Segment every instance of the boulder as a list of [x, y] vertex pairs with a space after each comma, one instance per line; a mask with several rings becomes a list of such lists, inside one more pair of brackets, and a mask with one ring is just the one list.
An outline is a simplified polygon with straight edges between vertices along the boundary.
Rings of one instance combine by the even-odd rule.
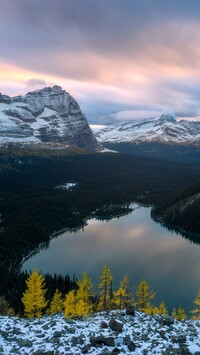
[[174, 324], [174, 318], [170, 316], [166, 316], [164, 317], [163, 317], [161, 321], [162, 325], [166, 325], [169, 326]]
[[92, 348], [93, 347], [97, 347], [101, 345], [104, 345], [114, 347], [115, 345], [114, 337], [106, 337], [101, 336], [97, 337], [94, 337], [90, 338]]
[[135, 310], [134, 305], [130, 304], [128, 304], [126, 310], [126, 314], [132, 316], [136, 315], [135, 314]]
[[110, 328], [114, 331], [120, 333], [118, 332], [122, 332], [123, 326], [124, 325], [120, 322], [119, 322], [112, 318], [109, 323]]
[[91, 347], [91, 345], [90, 344], [86, 344], [81, 350], [83, 354], [87, 354]]
[[108, 324], [104, 321], [102, 321], [100, 326], [103, 330], [104, 329], [108, 328]]

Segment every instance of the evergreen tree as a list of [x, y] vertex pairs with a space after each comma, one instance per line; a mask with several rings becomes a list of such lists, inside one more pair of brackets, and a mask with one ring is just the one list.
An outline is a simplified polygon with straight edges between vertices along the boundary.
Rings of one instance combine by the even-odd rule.
[[43, 309], [47, 306], [47, 302], [45, 299], [45, 295], [46, 291], [45, 286], [45, 280], [43, 276], [43, 275], [38, 273], [37, 269], [34, 269], [34, 270], [31, 274], [26, 281], [26, 284], [27, 288], [23, 294], [22, 301], [24, 305], [25, 316], [29, 318], [34, 317], [41, 317]]
[[102, 273], [100, 277], [100, 281], [99, 285], [100, 293], [98, 309], [101, 310], [105, 310], [105, 311], [111, 308], [112, 291], [112, 287], [113, 275], [111, 274], [109, 266], [106, 263], [103, 268], [103, 269]]
[[4, 296], [0, 296], [0, 316], [14, 316], [15, 312], [14, 314], [14, 309], [10, 307], [9, 303], [6, 300]]
[[50, 307], [47, 313], [51, 315], [58, 312], [62, 312], [63, 308], [63, 299], [62, 294], [57, 288], [56, 291], [53, 296], [51, 303], [50, 302]]
[[178, 320], [180, 321], [186, 319], [187, 317], [187, 316], [182, 306], [181, 305], [177, 308], [179, 309], [173, 308], [172, 312], [172, 316]]
[[73, 290], [69, 292], [66, 296], [66, 298], [64, 302], [64, 314], [65, 318], [70, 318], [75, 316], [76, 315], [75, 298], [75, 290]]
[[125, 309], [127, 306], [131, 301], [131, 295], [129, 287], [129, 280], [127, 275], [126, 274], [120, 283], [120, 286], [118, 290], [115, 292], [114, 293], [114, 298], [115, 304], [121, 311], [121, 309]]
[[88, 278], [88, 276], [86, 272], [83, 273], [83, 278], [77, 282], [78, 286], [78, 289], [76, 293], [76, 314], [79, 316], [88, 316], [92, 311], [92, 306], [91, 301], [93, 294], [91, 291], [92, 287], [93, 287], [91, 278]]
[[142, 279], [142, 280], [140, 283], [136, 292], [137, 299], [136, 304], [138, 308], [138, 310], [142, 312], [151, 313], [152, 308], [150, 300], [151, 301], [155, 296], [155, 292], [151, 290], [150, 291], [150, 287], [146, 280]]
[[193, 316], [192, 318], [197, 320], [200, 319], [200, 289], [199, 289], [196, 297], [194, 301], [194, 303], [196, 307], [195, 309], [190, 312], [194, 315]]

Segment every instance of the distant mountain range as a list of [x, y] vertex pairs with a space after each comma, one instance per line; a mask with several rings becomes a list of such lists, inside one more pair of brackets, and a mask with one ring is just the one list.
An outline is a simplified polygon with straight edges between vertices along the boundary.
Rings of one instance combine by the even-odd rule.
[[13, 143], [52, 143], [64, 145], [74, 145], [87, 150], [95, 151], [101, 149], [100, 145], [97, 141], [92, 132], [85, 117], [81, 111], [79, 105], [73, 97], [59, 86], [53, 86], [27, 93], [26, 95], [22, 96], [11, 97], [0, 94], [0, 145], [10, 142]]
[[157, 118], [148, 119], [129, 122], [121, 122], [117, 124], [108, 126], [94, 131], [94, 133], [99, 142], [103, 143], [142, 143], [146, 142], [149, 143], [153, 142], [165, 144], [194, 145], [200, 145], [200, 122], [192, 122], [183, 120], [177, 121], [175, 117], [170, 115], [161, 115], [161, 117]]

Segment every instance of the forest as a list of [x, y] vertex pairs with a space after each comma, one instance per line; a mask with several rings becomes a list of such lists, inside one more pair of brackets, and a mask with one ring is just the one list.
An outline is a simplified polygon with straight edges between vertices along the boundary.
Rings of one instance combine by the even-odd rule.
[[[95, 295], [93, 291], [93, 283], [91, 278], [84, 271], [81, 279], [76, 281], [71, 289], [64, 288], [65, 283], [69, 284], [69, 279], [62, 280], [61, 284], [58, 278], [56, 288], [52, 295], [49, 291], [50, 284], [48, 277], [38, 273], [38, 269], [34, 269], [30, 275], [26, 275], [26, 286], [21, 291], [21, 306], [18, 315], [29, 318], [38, 318], [45, 314], [52, 315], [63, 311], [65, 318], [69, 318], [86, 317], [95, 312], [101, 311], [120, 310], [126, 310], [127, 314], [134, 315], [136, 310], [152, 315], [161, 314], [170, 314], [164, 301], [158, 305], [154, 305], [155, 291], [151, 289], [149, 284], [144, 278], [140, 282], [134, 295], [132, 292], [131, 294], [129, 278], [126, 274], [121, 281], [117, 290], [114, 290], [113, 285], [114, 276], [111, 272], [109, 265], [105, 264], [100, 275], [98, 287], [99, 293]], [[173, 317], [180, 321], [187, 318], [200, 319], [200, 288], [194, 300], [195, 308], [187, 315], [181, 305], [177, 308], [173, 308], [171, 313]], [[4, 297], [0, 297], [0, 315], [15, 315], [15, 310], [10, 306]]]
[[[199, 179], [200, 166], [196, 165], [168, 162], [156, 159], [144, 158], [128, 155], [107, 153], [107, 154], [79, 154], [63, 157], [36, 157], [28, 156], [22, 157], [0, 156], [0, 212], [1, 216], [0, 231], [0, 272], [4, 276], [0, 285], [0, 292], [12, 306], [19, 307], [19, 297], [16, 293], [20, 283], [24, 284], [25, 277], [20, 270], [23, 260], [45, 243], [47, 245], [52, 235], [66, 228], [80, 228], [93, 213], [99, 218], [105, 218], [129, 211], [129, 203], [136, 201], [140, 203], [159, 206], [170, 197], [183, 190]], [[76, 183], [73, 189], [64, 189], [60, 187], [67, 183]], [[56, 290], [56, 279], [52, 278], [51, 282], [55, 284], [51, 290]], [[69, 287], [73, 286], [73, 280], [69, 280]]]

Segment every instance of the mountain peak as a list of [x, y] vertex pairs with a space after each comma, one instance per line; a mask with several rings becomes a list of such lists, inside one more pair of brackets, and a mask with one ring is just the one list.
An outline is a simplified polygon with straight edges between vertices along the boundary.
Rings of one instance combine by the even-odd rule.
[[162, 123], [169, 122], [175, 123], [176, 121], [176, 116], [171, 114], [165, 113], [163, 114], [162, 114], [158, 120], [158, 121]]
[[10, 142], [32, 142], [30, 143], [39, 142], [67, 144], [72, 144], [88, 150], [97, 150], [101, 147], [98, 143], [92, 132], [84, 115], [75, 99], [68, 93], [59, 86], [56, 85], [52, 87], [48, 87], [30, 92], [23, 96], [18, 96], [11, 98], [8, 96], [0, 95], [0, 144]]
[[168, 144], [196, 144], [200, 145], [200, 122], [180, 121], [176, 121], [175, 115], [169, 114], [162, 114], [159, 118], [155, 118], [144, 120], [138, 121], [121, 122], [112, 126], [108, 126], [105, 128], [94, 131], [96, 138], [102, 143], [133, 143], [154, 142]]

